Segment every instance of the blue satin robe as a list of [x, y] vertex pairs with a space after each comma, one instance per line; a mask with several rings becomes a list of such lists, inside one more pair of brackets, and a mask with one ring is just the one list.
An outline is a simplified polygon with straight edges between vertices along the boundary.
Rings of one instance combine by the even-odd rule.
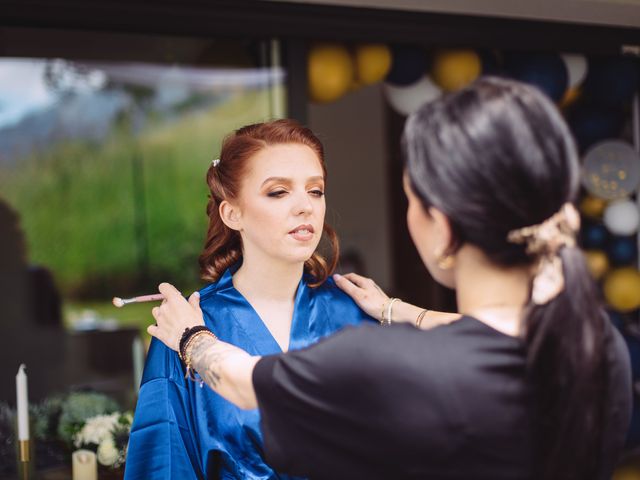
[[[207, 478], [260, 480], [293, 478], [273, 471], [264, 461], [258, 410], [241, 410], [207, 387], [186, 379], [184, 369], [176, 353], [154, 338], [151, 343], [145, 367], [130, 438], [124, 479], [196, 479]], [[281, 349], [251, 305], [232, 285], [232, 272], [227, 270], [218, 282], [209, 285], [202, 290], [200, 303], [206, 323], [221, 340], [240, 347], [251, 354], [260, 356], [281, 353]], [[329, 279], [320, 287], [310, 288], [302, 278], [296, 293], [290, 338], [290, 350], [303, 348], [347, 325], [354, 325], [371, 319]]]

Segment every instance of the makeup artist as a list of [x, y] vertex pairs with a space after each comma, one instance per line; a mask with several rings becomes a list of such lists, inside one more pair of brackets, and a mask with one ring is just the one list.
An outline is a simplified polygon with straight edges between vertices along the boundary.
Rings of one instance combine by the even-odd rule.
[[[186, 301], [169, 283], [159, 286], [166, 300], [152, 311], [158, 325], [147, 330], [175, 350], [181, 350], [188, 371], [198, 372], [195, 378], [242, 408], [259, 408], [266, 458], [278, 470], [319, 479], [609, 479], [626, 434], [631, 406], [629, 358], [624, 343], [605, 315], [575, 239], [580, 219], [572, 203], [577, 196], [580, 174], [576, 150], [567, 127], [554, 105], [535, 88], [503, 79], [487, 78], [424, 106], [407, 120], [403, 142], [406, 156], [405, 191], [409, 201], [407, 220], [411, 235], [425, 265], [437, 281], [456, 290], [461, 319], [424, 331], [409, 324], [348, 328], [307, 349], [259, 358], [217, 339], [214, 331], [192, 328], [203, 324], [197, 294]], [[346, 287], [356, 300], [371, 299], [371, 287], [362, 282]]]

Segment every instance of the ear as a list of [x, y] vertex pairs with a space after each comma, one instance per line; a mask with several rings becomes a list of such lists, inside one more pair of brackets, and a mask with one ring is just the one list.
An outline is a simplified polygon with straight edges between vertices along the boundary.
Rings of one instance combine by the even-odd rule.
[[219, 206], [219, 214], [224, 224], [229, 228], [236, 231], [242, 231], [241, 216], [241, 212], [238, 206], [233, 204], [226, 200], [223, 200]]
[[434, 224], [434, 228], [436, 244], [436, 251], [440, 254], [454, 254], [454, 238], [451, 224], [448, 217], [440, 210], [434, 207], [429, 207], [429, 214]]

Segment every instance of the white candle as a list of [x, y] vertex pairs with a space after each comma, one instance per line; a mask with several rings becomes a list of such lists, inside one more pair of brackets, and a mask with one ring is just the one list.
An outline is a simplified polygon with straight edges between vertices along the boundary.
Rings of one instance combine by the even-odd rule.
[[25, 364], [21, 364], [16, 377], [16, 396], [18, 425], [18, 440], [23, 441], [29, 440], [29, 423], [28, 400], [28, 394], [26, 368]]
[[133, 339], [132, 346], [133, 368], [134, 386], [135, 392], [138, 392], [140, 387], [144, 365], [145, 360], [144, 349], [142, 341], [138, 335]]
[[97, 470], [97, 463], [96, 454], [89, 450], [80, 449], [72, 453], [72, 480], [97, 480], [98, 475]]

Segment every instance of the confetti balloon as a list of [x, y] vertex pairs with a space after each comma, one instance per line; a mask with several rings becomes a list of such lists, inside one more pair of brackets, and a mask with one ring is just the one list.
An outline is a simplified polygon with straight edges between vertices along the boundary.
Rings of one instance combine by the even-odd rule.
[[626, 197], [634, 192], [640, 182], [640, 158], [634, 148], [625, 142], [617, 140], [609, 140], [600, 143], [589, 149], [584, 158], [582, 182], [585, 187], [591, 194], [604, 199], [618, 199]]

